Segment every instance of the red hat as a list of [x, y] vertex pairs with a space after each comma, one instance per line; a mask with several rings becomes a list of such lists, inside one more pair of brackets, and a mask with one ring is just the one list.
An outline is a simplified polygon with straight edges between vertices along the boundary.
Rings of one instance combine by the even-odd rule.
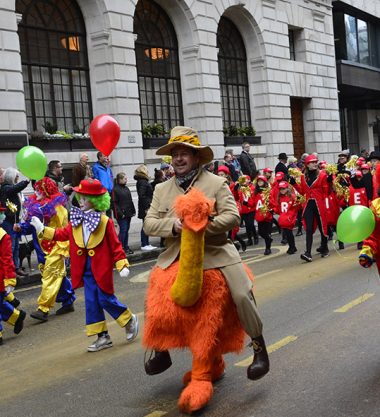
[[222, 172], [223, 172], [228, 175], [229, 175], [230, 177], [231, 173], [228, 167], [224, 165], [222, 165], [218, 167], [217, 172], [217, 173]]
[[73, 187], [73, 190], [78, 193], [86, 195], [93, 195], [93, 196], [106, 194], [107, 190], [98, 179], [85, 179], [80, 182], [79, 186], [75, 187]]
[[361, 165], [360, 168], [361, 169], [365, 169], [369, 170], [370, 168], [368, 164], [365, 163]]
[[284, 189], [289, 187], [289, 183], [287, 181], [283, 181], [279, 183], [279, 188], [283, 188]]
[[355, 173], [355, 176], [358, 177], [363, 177], [363, 173], [359, 170], [358, 169]]
[[305, 160], [305, 165], [307, 165], [312, 162], [318, 162], [318, 158], [314, 155], [310, 155], [306, 157]]
[[280, 171], [278, 172], [277, 172], [275, 176], [276, 180], [283, 180], [285, 176], [284, 172]]
[[268, 181], [266, 177], [262, 175], [258, 175], [260, 176], [257, 176], [257, 180], [261, 180], [267, 183]]
[[268, 167], [263, 169], [263, 173], [271, 173], [274, 171], [270, 168]]

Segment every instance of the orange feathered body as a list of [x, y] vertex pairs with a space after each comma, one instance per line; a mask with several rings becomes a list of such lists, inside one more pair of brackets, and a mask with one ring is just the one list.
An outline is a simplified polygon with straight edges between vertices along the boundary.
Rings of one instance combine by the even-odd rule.
[[146, 310], [143, 343], [147, 347], [158, 350], [166, 350], [174, 348], [189, 348], [192, 353], [203, 360], [209, 359], [213, 353], [223, 354], [229, 352], [238, 352], [242, 350], [244, 343], [244, 332], [240, 324], [234, 304], [222, 273], [216, 269], [204, 270], [202, 296], [193, 307], [180, 307], [172, 299], [170, 295], [170, 289], [176, 278], [179, 262], [175, 263], [165, 270], [155, 266], [152, 272], [149, 283], [146, 300]]

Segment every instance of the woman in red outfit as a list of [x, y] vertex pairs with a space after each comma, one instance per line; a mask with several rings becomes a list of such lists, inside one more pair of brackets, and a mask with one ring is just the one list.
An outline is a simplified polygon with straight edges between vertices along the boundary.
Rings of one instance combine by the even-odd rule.
[[299, 204], [297, 203], [295, 194], [292, 191], [287, 181], [283, 181], [279, 183], [279, 192], [277, 200], [277, 203], [274, 208], [275, 213], [279, 215], [278, 221], [279, 225], [283, 231], [283, 235], [286, 239], [289, 246], [287, 253], [289, 254], [293, 254], [297, 252], [293, 231], [297, 219], [297, 215], [299, 208]]
[[329, 185], [329, 178], [325, 171], [320, 171], [318, 167], [318, 158], [314, 155], [309, 155], [305, 160], [305, 171], [301, 178], [300, 184], [297, 184], [294, 178], [290, 181], [299, 193], [305, 196], [306, 200], [303, 213], [303, 222], [306, 233], [306, 251], [301, 255], [301, 259], [311, 263], [312, 259], [311, 251], [313, 240], [313, 235], [318, 225], [321, 235], [321, 256], [325, 257], [329, 255], [328, 242], [327, 217], [325, 206], [325, 199], [328, 195]]
[[271, 244], [273, 239], [271, 237], [271, 233], [273, 216], [270, 209], [268, 182], [265, 176], [259, 175], [257, 179], [256, 187], [254, 193], [255, 220], [257, 221], [258, 225], [258, 232], [260, 236], [264, 239], [266, 248], [264, 254], [265, 255], [271, 254]]

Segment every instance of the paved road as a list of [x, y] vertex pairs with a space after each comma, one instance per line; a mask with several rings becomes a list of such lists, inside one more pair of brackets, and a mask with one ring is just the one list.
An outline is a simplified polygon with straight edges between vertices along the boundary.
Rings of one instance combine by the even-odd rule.
[[[274, 255], [264, 258], [262, 248], [252, 248], [243, 256], [256, 275], [256, 296], [263, 319], [265, 335], [270, 350], [271, 371], [265, 378], [254, 383], [245, 378], [245, 367], [251, 353], [248, 348], [240, 355], [227, 355], [227, 375], [216, 386], [213, 400], [205, 410], [197, 414], [201, 416], [282, 417], [333, 417], [380, 416], [379, 380], [380, 376], [380, 321], [379, 279], [375, 271], [362, 270], [356, 263], [357, 251], [353, 246], [322, 260], [316, 256], [311, 264], [302, 263], [297, 255], [285, 255], [286, 246], [275, 246]], [[0, 408], [2, 417], [47, 416], [69, 416], [141, 417], [178, 416], [176, 402], [181, 390], [181, 378], [192, 362], [188, 352], [173, 352], [173, 366], [164, 374], [154, 377], [147, 377], [143, 371], [144, 351], [139, 340], [127, 347], [122, 329], [110, 321], [109, 330], [114, 343], [114, 348], [95, 353], [87, 353], [86, 348], [90, 341], [84, 334], [83, 291], [79, 290], [75, 313], [61, 317], [52, 315], [48, 323], [38, 325], [28, 318], [24, 331], [16, 337], [7, 328], [4, 337], [6, 342], [1, 349], [2, 367], [0, 371]], [[127, 282], [116, 276], [116, 292], [139, 316], [143, 325], [143, 305], [147, 277], [153, 261], [133, 265], [131, 277]], [[23, 308], [29, 311], [34, 309], [39, 287], [21, 288], [18, 297], [23, 300]]]

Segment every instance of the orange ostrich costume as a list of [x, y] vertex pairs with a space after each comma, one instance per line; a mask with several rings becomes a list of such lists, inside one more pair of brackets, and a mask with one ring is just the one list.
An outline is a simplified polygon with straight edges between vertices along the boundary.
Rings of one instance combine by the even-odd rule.
[[[184, 375], [183, 382], [187, 385], [182, 392], [178, 403], [179, 409], [183, 412], [191, 413], [205, 406], [213, 395], [212, 381], [222, 377], [225, 366], [222, 355], [229, 352], [239, 352], [243, 349], [245, 333], [240, 324], [234, 303], [222, 273], [217, 269], [202, 270], [203, 258], [194, 248], [201, 246], [203, 253], [204, 235], [213, 205], [201, 192], [194, 189], [177, 199], [176, 211], [183, 224], [180, 259], [164, 270], [156, 266], [151, 273], [147, 294], [143, 343], [148, 348], [161, 351], [176, 348], [189, 348], [193, 356], [192, 370]], [[189, 270], [194, 276], [194, 280], [201, 279], [200, 292], [189, 302], [187, 295], [198, 285], [189, 281]], [[176, 288], [177, 281], [182, 275], [186, 277], [185, 288]], [[201, 269], [201, 277], [197, 277], [196, 269]], [[253, 281], [252, 273], [246, 268], [248, 273]], [[188, 267], [192, 262], [194, 269]]]

